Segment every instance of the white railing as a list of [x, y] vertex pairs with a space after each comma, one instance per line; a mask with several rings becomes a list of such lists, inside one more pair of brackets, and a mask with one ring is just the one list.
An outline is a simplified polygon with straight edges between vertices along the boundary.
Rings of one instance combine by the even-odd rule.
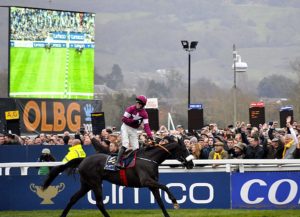
[[[182, 165], [179, 161], [175, 160], [167, 160], [163, 162], [159, 168], [161, 172], [221, 172], [240, 172], [242, 173], [248, 171], [300, 171], [300, 159], [242, 159], [229, 159], [225, 160], [193, 160], [195, 165], [194, 169], [190, 170], [183, 169]], [[23, 176], [28, 175], [28, 168], [37, 168], [43, 166], [51, 166], [51, 167], [64, 164], [61, 162], [16, 162], [12, 163], [0, 163], [0, 176], [2, 176], [4, 171], [4, 175], [9, 176], [11, 168], [20, 168], [21, 174]]]
[[27, 163], [21, 162], [15, 162], [13, 163], [0, 163], [0, 176], [2, 176], [3, 175], [2, 170], [4, 169], [5, 172], [3, 173], [6, 175], [10, 175], [10, 169], [13, 168], [20, 168], [21, 174], [23, 176], [28, 174], [28, 169], [32, 167], [36, 167], [49, 166], [56, 166], [64, 164], [63, 162], [25, 162]]

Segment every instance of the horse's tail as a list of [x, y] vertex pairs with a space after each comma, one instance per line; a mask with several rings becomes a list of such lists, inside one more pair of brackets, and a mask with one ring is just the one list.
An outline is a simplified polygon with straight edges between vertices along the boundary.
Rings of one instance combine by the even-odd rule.
[[46, 190], [57, 176], [62, 172], [69, 168], [73, 169], [79, 167], [77, 166], [81, 163], [84, 158], [76, 158], [72, 160], [71, 160], [65, 164], [54, 167], [53, 167], [49, 173], [47, 178], [44, 182], [44, 183], [42, 187], [43, 190]]

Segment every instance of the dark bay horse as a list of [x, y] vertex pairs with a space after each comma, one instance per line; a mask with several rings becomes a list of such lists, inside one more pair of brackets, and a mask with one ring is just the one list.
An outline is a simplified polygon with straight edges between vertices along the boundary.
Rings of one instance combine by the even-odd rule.
[[[136, 187], [138, 188], [147, 187], [153, 194], [165, 217], [170, 217], [166, 210], [160, 195], [159, 190], [160, 189], [166, 192], [173, 204], [174, 208], [179, 208], [179, 206], [176, 199], [170, 191], [168, 187], [158, 182], [159, 174], [158, 168], [161, 163], [169, 157], [177, 158], [187, 169], [192, 169], [194, 165], [192, 161], [193, 158], [186, 148], [181, 139], [179, 140], [171, 140], [169, 143], [162, 146], [158, 145], [147, 149], [141, 149], [137, 151], [136, 166], [131, 168], [125, 169], [127, 180], [126, 187]], [[105, 217], [109, 217], [109, 215], [104, 207], [102, 196], [102, 181], [105, 180], [118, 185], [124, 185], [124, 184], [120, 177], [120, 171], [112, 171], [104, 170], [104, 168], [106, 161], [109, 156], [104, 154], [95, 154], [83, 159], [81, 158], [75, 159], [63, 165], [57, 166], [52, 169], [44, 183], [43, 188], [46, 189], [57, 176], [61, 172], [69, 168], [74, 168], [78, 166], [80, 177], [81, 186], [79, 191], [76, 192], [71, 198], [65, 209], [64, 209], [60, 217], [66, 217], [69, 211], [73, 205], [89, 191], [93, 190], [96, 200], [96, 205]]]
[[53, 45], [49, 43], [47, 44], [45, 44], [44, 47], [47, 52], [50, 52]]
[[75, 50], [77, 54], [82, 55], [84, 47], [77, 47]]

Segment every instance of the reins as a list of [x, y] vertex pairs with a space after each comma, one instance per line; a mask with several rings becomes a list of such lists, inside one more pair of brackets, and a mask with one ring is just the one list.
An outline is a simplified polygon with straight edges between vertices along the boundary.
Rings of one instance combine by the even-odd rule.
[[153, 146], [158, 147], [162, 149], [168, 153], [168, 154], [172, 155], [170, 151], [166, 148], [163, 146], [159, 144], [156, 144]]

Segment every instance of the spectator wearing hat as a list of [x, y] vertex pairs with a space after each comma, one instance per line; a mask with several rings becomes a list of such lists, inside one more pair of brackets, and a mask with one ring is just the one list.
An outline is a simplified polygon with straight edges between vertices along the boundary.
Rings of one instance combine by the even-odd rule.
[[[40, 157], [38, 158], [38, 162], [55, 162], [55, 158], [51, 155], [51, 153], [50, 149], [46, 148], [43, 148]], [[38, 175], [48, 175], [49, 171], [50, 171], [50, 167], [46, 166], [42, 166], [44, 167], [40, 167], [38, 171]]]
[[86, 156], [86, 154], [82, 147], [81, 142], [79, 139], [74, 139], [72, 142], [72, 147], [69, 148], [69, 151], [65, 157], [64, 156], [63, 162], [65, 162], [65, 163], [76, 158], [85, 158]]
[[234, 145], [234, 152], [232, 156], [230, 157], [233, 159], [244, 159], [245, 157], [245, 149], [247, 145], [243, 143], [240, 142]]
[[214, 150], [212, 150], [209, 154], [209, 159], [219, 160], [220, 159], [228, 159], [228, 152], [224, 150], [224, 143], [217, 141], [214, 145]]

